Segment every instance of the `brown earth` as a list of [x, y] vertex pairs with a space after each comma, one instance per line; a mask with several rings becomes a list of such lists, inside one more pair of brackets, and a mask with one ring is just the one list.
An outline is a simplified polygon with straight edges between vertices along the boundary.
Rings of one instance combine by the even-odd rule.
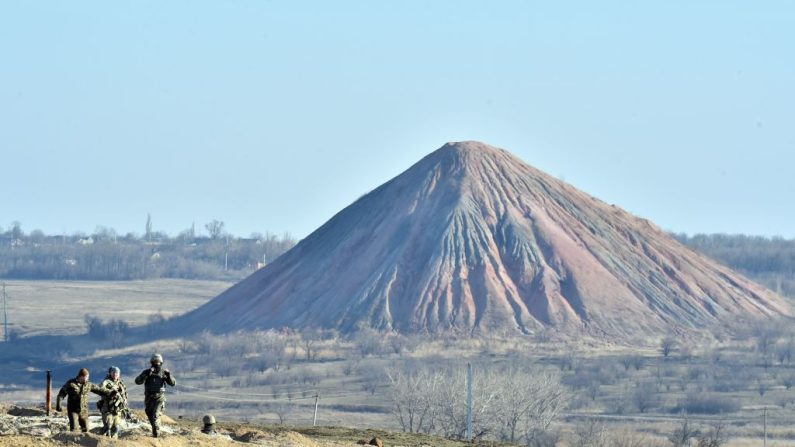
[[[149, 424], [124, 424], [119, 439], [112, 439], [99, 435], [100, 422], [96, 416], [90, 418], [90, 432], [86, 434], [68, 432], [66, 416], [61, 415], [45, 416], [41, 409], [29, 408], [0, 404], [0, 447], [46, 447], [53, 446], [122, 447], [147, 446], [153, 447], [214, 446], [317, 447], [355, 447], [357, 439], [384, 439], [383, 445], [391, 447], [460, 447], [473, 444], [418, 434], [397, 433], [368, 429], [361, 430], [341, 427], [311, 427], [255, 426], [234, 422], [224, 422], [217, 425], [217, 435], [211, 436], [200, 433], [200, 421], [163, 419], [165, 432], [160, 438], [152, 438], [149, 434]], [[494, 442], [482, 444], [492, 446], [508, 445]]]
[[345, 208], [283, 256], [199, 308], [174, 321], [173, 328], [182, 331], [323, 327], [348, 332], [363, 326], [403, 332], [447, 332], [506, 334], [530, 334], [550, 328], [557, 332], [633, 339], [633, 335], [716, 329], [740, 320], [791, 315], [792, 310], [779, 296], [682, 245], [652, 223], [599, 200], [528, 165], [506, 151], [476, 142], [448, 143], [396, 177]]
[[44, 446], [67, 445], [98, 447], [156, 446], [161, 447], [202, 446], [236, 446], [245, 445], [299, 447], [328, 447], [350, 445], [354, 444], [329, 441], [317, 442], [298, 433], [287, 430], [272, 432], [244, 426], [237, 426], [231, 429], [219, 428], [217, 436], [208, 436], [200, 432], [199, 422], [189, 421], [176, 421], [166, 416], [162, 420], [166, 432], [158, 439], [150, 437], [148, 424], [127, 424], [118, 439], [112, 439], [99, 435], [100, 422], [95, 419], [90, 420], [90, 433], [86, 434], [69, 432], [66, 418], [62, 413], [47, 417], [42, 409], [0, 405], [0, 446]]

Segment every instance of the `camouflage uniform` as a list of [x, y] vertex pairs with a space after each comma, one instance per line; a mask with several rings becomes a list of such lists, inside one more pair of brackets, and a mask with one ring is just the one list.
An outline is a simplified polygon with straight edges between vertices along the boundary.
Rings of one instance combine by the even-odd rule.
[[152, 428], [153, 436], [157, 437], [160, 423], [160, 417], [165, 408], [166, 399], [165, 396], [165, 385], [176, 386], [176, 381], [172, 375], [166, 372], [160, 367], [153, 367], [145, 370], [135, 378], [135, 383], [139, 385], [143, 384], [145, 393], [145, 411]]
[[127, 391], [126, 386], [122, 380], [114, 381], [109, 374], [102, 383], [100, 387], [109, 391], [115, 390], [117, 394], [112, 397], [105, 397], [97, 403], [102, 415], [103, 427], [103, 434], [114, 437], [117, 436], [121, 426], [121, 420], [126, 411], [128, 411], [127, 402]]
[[62, 399], [67, 396], [67, 413], [69, 421], [69, 427], [70, 431], [74, 431], [76, 422], [79, 423], [82, 432], [88, 432], [88, 396], [90, 392], [103, 396], [109, 395], [110, 392], [95, 385], [88, 381], [81, 384], [76, 377], [66, 382], [59, 391], [56, 401], [56, 406], [59, 407]]

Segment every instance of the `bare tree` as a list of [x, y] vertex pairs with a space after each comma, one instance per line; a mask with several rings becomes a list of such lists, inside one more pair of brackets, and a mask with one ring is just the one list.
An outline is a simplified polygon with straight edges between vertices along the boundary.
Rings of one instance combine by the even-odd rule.
[[652, 383], [646, 382], [637, 384], [632, 394], [632, 401], [640, 413], [644, 413], [659, 404], [656, 386]]
[[645, 362], [645, 358], [643, 356], [637, 355], [633, 356], [631, 361], [634, 368], [637, 371], [641, 370], [644, 366]]
[[767, 392], [769, 388], [769, 386], [767, 382], [761, 378], [758, 378], [756, 382], [756, 390], [760, 396], [760, 397], [764, 396]]
[[608, 445], [611, 447], [652, 447], [661, 444], [652, 439], [648, 435], [636, 433], [626, 429], [621, 429], [611, 433], [608, 440]]
[[[467, 426], [466, 389], [466, 376], [463, 366], [443, 374], [444, 386], [440, 387], [438, 395], [438, 403], [440, 407], [438, 423], [442, 435], [450, 438], [463, 439], [465, 435]], [[476, 369], [473, 379], [472, 433], [475, 439], [481, 438], [495, 431], [495, 423], [498, 409], [499, 391], [496, 378], [486, 369]]]
[[699, 431], [690, 423], [686, 415], [682, 420], [682, 425], [676, 428], [668, 437], [668, 439], [674, 447], [688, 447], [691, 445], [691, 441], [699, 435]]
[[[473, 380], [472, 423], [474, 440], [488, 436], [497, 437], [514, 442], [523, 439], [530, 445], [540, 445], [555, 437], [549, 427], [560, 415], [568, 402], [568, 395], [557, 374], [546, 371], [511, 368], [500, 370], [480, 367], [475, 369]], [[389, 392], [394, 414], [402, 429], [409, 432], [433, 432], [449, 438], [463, 439], [467, 428], [466, 376], [464, 367], [460, 366], [450, 369], [395, 369], [386, 371], [391, 385]]]
[[313, 330], [309, 329], [304, 331], [300, 334], [302, 345], [306, 359], [307, 360], [316, 360], [318, 353], [318, 345], [321, 338], [320, 334], [317, 330]]
[[697, 447], [720, 447], [726, 444], [729, 439], [724, 429], [724, 425], [722, 422], [718, 422], [710, 428], [707, 432], [701, 434], [698, 438]]
[[219, 239], [223, 232], [224, 226], [224, 222], [215, 219], [210, 222], [205, 224], [205, 228], [206, 228], [209, 234], [211, 239]]
[[384, 336], [377, 331], [371, 328], [363, 328], [355, 334], [353, 341], [362, 358], [372, 355], [382, 355], [385, 351], [385, 341]]
[[608, 435], [608, 432], [604, 424], [593, 419], [590, 419], [575, 426], [574, 431], [574, 441], [572, 445], [575, 447], [608, 447], [613, 445]]
[[391, 384], [389, 395], [392, 405], [392, 411], [404, 432], [417, 433], [421, 432], [428, 433], [435, 428], [434, 424], [439, 405], [436, 399], [439, 389], [442, 385], [442, 376], [440, 372], [425, 369], [410, 371], [397, 369], [397, 370], [386, 371]]
[[792, 361], [793, 353], [795, 350], [795, 341], [791, 335], [788, 339], [780, 343], [776, 347], [776, 355], [779, 363], [784, 364], [788, 364]]
[[782, 377], [782, 384], [785, 388], [786, 390], [790, 390], [795, 384], [795, 375], [791, 374], [789, 374]]
[[269, 409], [277, 416], [280, 426], [284, 424], [290, 411], [290, 405], [283, 403], [277, 403], [270, 406], [269, 405]]
[[628, 356], [624, 356], [620, 358], [620, 362], [624, 367], [625, 371], [630, 369], [632, 365], [632, 357]]
[[505, 431], [503, 437], [512, 443], [522, 436], [527, 437], [529, 441], [548, 429], [551, 423], [558, 417], [565, 407], [568, 397], [558, 377], [543, 371], [531, 371], [515, 369], [510, 369], [494, 377], [498, 382], [500, 398], [499, 403], [499, 418]]
[[660, 347], [660, 351], [664, 358], [667, 358], [673, 351], [676, 345], [676, 340], [670, 336], [666, 336], [661, 340]]
[[21, 223], [18, 221], [13, 221], [12, 224], [10, 231], [9, 231], [13, 241], [17, 241], [21, 240], [24, 236], [24, 233], [21, 227]]

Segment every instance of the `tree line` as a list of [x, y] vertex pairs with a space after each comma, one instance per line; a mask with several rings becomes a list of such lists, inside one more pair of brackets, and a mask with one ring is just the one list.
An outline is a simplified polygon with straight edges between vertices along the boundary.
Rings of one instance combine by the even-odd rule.
[[246, 239], [224, 232], [224, 222], [215, 220], [207, 224], [208, 235], [198, 235], [193, 227], [174, 237], [151, 230], [151, 218], [147, 218], [146, 233], [141, 236], [134, 234], [119, 235], [112, 228], [98, 227], [92, 234], [48, 235], [38, 229], [25, 234], [18, 222], [14, 222], [7, 231], [0, 230], [0, 277], [12, 279], [89, 280], [128, 280], [162, 278], [211, 279], [233, 279], [241, 277], [272, 261], [295, 245], [296, 241], [289, 234], [255, 233]]
[[684, 234], [673, 235], [682, 243], [696, 251], [716, 260], [730, 268], [743, 274], [755, 281], [783, 295], [795, 298], [795, 239], [787, 239], [780, 237], [771, 238], [759, 236], [715, 234], [699, 234], [691, 236]]
[[[12, 279], [112, 280], [150, 279], [154, 278], [231, 279], [238, 278], [275, 259], [295, 245], [295, 239], [286, 233], [282, 235], [254, 233], [247, 238], [232, 235], [225, 231], [224, 221], [214, 220], [205, 224], [207, 235], [199, 235], [194, 225], [173, 237], [163, 232], [153, 230], [151, 216], [147, 216], [144, 235], [131, 234], [119, 235], [113, 228], [98, 226], [92, 234], [49, 235], [37, 229], [26, 234], [19, 222], [12, 222], [8, 229], [0, 228], [0, 277]], [[692, 249], [708, 256], [783, 295], [795, 297], [795, 239], [742, 235], [710, 234], [673, 234], [677, 240]]]

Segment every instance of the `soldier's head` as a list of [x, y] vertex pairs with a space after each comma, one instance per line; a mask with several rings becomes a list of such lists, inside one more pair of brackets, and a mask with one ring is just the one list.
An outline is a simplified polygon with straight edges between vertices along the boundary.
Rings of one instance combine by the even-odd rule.
[[154, 367], [158, 367], [162, 366], [163, 362], [163, 358], [161, 354], [157, 353], [156, 353], [151, 356], [150, 360], [150, 364]]
[[215, 424], [217, 422], [216, 421], [213, 415], [207, 414], [202, 419], [205, 426], [211, 426]]
[[216, 433], [214, 427], [216, 421], [213, 415], [207, 414], [202, 419], [204, 426], [201, 431], [205, 434], [211, 435]]
[[84, 383], [88, 381], [89, 377], [89, 370], [86, 368], [81, 368], [78, 373], [77, 377], [77, 381], [81, 383]]
[[121, 375], [120, 368], [115, 366], [111, 366], [108, 371], [108, 377], [115, 381], [119, 379]]

